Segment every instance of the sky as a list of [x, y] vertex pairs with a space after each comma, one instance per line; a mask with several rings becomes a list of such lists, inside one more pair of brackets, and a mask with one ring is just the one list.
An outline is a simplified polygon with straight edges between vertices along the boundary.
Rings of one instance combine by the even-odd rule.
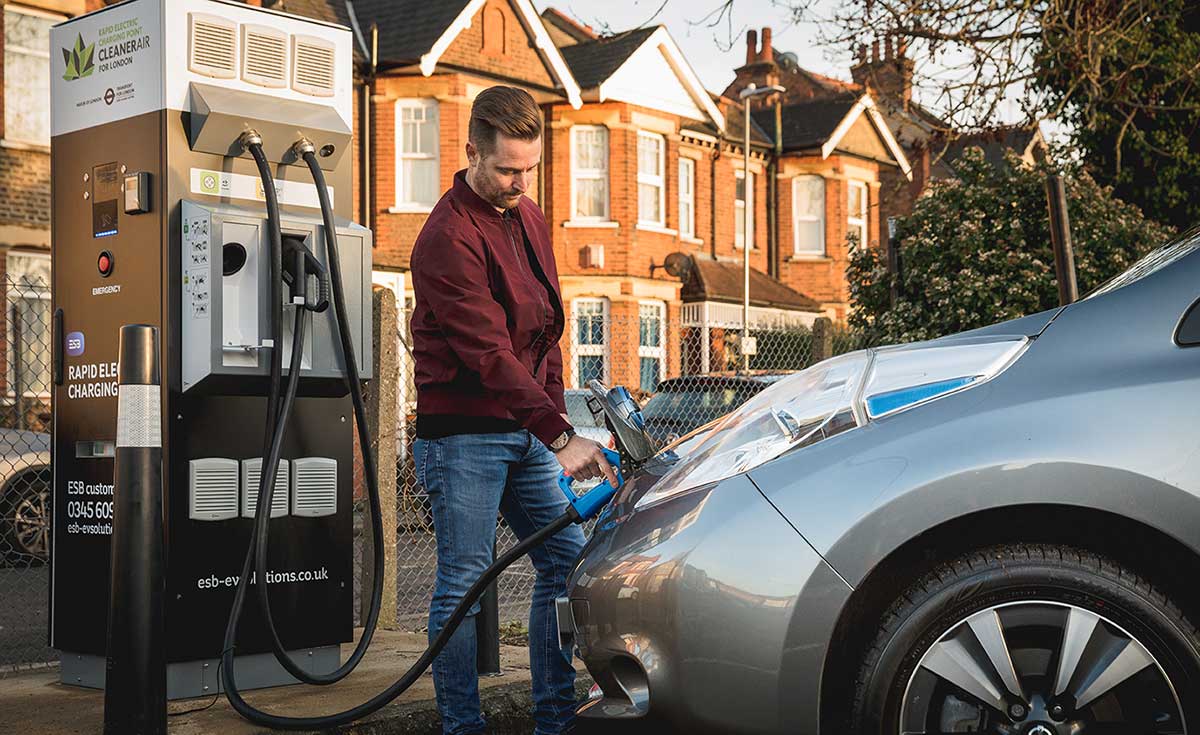
[[[614, 33], [650, 23], [665, 25], [704, 84], [710, 91], [721, 93], [734, 77], [733, 69], [744, 64], [746, 51], [745, 32], [749, 29], [772, 28], [774, 46], [782, 51], [796, 52], [801, 67], [849, 81], [850, 49], [845, 49], [839, 60], [831, 60], [829, 50], [816, 47], [817, 30], [813, 22], [794, 23], [786, 6], [777, 0], [734, 0], [730, 15], [716, 28], [709, 27], [703, 17], [722, 5], [722, 0], [664, 0], [634, 0], [533, 0], [539, 12], [553, 6], [573, 19], [601, 31], [605, 23]], [[661, 5], [663, 11], [654, 15]]]

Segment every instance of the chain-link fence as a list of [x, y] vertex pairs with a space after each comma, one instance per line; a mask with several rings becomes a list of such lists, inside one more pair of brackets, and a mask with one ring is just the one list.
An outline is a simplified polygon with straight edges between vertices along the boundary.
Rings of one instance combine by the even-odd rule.
[[2, 402], [0, 410], [0, 678], [15, 671], [52, 662], [58, 656], [46, 646], [47, 632], [49, 574], [48, 561], [51, 502], [50, 450], [51, 332], [50, 289], [48, 279], [48, 259], [44, 259], [47, 274], [10, 274], [0, 280], [6, 316], [1, 326], [5, 335], [0, 341], [4, 364]]
[[[684, 325], [679, 313], [662, 304], [638, 304], [633, 313], [616, 314], [598, 300], [575, 300], [570, 306], [567, 329], [561, 342], [568, 414], [578, 433], [606, 444], [609, 432], [588, 411], [585, 399], [587, 381], [597, 379], [609, 386], [625, 385], [642, 404], [650, 435], [661, 442], [687, 433], [728, 413], [779, 378], [827, 357], [867, 347], [844, 327], [822, 319], [818, 323], [781, 320], [750, 329], [756, 345], [752, 355], [744, 355], [740, 329], [724, 325]], [[407, 630], [424, 630], [434, 585], [436, 546], [428, 497], [418, 483], [412, 457], [415, 434], [415, 392], [412, 382], [412, 358], [404, 333], [411, 315], [407, 310], [401, 316], [401, 422], [396, 479], [398, 494], [397, 527], [398, 623]], [[497, 581], [501, 622], [527, 619], [535, 573], [527, 558], [511, 566]], [[516, 538], [501, 520], [497, 527], [498, 554], [515, 544]]]
[[[825, 357], [865, 347], [851, 332], [830, 323], [763, 323], [750, 330], [756, 348], [746, 356], [740, 329], [720, 324], [685, 324], [678, 311], [659, 305], [642, 303], [629, 313], [615, 313], [575, 301], [562, 343], [568, 414], [582, 435], [607, 443], [608, 433], [587, 409], [584, 387], [590, 379], [627, 387], [641, 401], [652, 437], [661, 441], [685, 434], [732, 410], [780, 376], [804, 368]], [[50, 447], [51, 333], [50, 292], [47, 275], [0, 278], [6, 310], [3, 340], [4, 387], [0, 426], [0, 653], [0, 675], [56, 661], [56, 653], [45, 646], [48, 610], [48, 552], [51, 505]], [[429, 500], [417, 482], [411, 453], [415, 437], [415, 392], [412, 381], [413, 363], [404, 334], [410, 313], [399, 314], [401, 388], [396, 472], [397, 508], [397, 614], [401, 626], [414, 631], [424, 628], [436, 570], [436, 550]], [[501, 621], [526, 619], [535, 575], [527, 559], [512, 566], [498, 581]], [[497, 542], [500, 554], [517, 542], [513, 533], [500, 521]], [[361, 565], [363, 526], [360, 503], [356, 508], [356, 565]]]

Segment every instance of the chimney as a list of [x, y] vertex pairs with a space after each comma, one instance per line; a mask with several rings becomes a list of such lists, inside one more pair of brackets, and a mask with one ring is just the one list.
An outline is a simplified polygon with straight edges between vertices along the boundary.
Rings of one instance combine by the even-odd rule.
[[747, 42], [746, 65], [750, 65], [755, 63], [757, 59], [757, 31], [752, 29], [747, 31]]
[[868, 59], [864, 47], [860, 46], [858, 61], [851, 69], [851, 76], [855, 83], [870, 89], [872, 94], [878, 96], [877, 102], [888, 101], [907, 109], [911, 101], [914, 62], [905, 55], [907, 45], [906, 40], [889, 36], [885, 40], [885, 58], [881, 59], [879, 53], [879, 39], [873, 40], [871, 54]]
[[763, 27], [761, 33], [762, 39], [761, 50], [759, 57], [759, 62], [769, 63], [773, 63], [772, 30], [770, 27]]
[[872, 43], [872, 55], [871, 62], [877, 62], [880, 60], [879, 55], [880, 45], [877, 37]]

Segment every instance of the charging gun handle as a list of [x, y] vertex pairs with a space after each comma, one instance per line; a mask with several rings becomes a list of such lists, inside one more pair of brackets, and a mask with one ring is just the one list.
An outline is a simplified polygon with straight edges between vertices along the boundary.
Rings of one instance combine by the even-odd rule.
[[602, 448], [606, 458], [616, 473], [618, 485], [614, 488], [608, 480], [604, 480], [583, 495], [577, 497], [571, 489], [572, 479], [564, 470], [558, 478], [558, 486], [568, 500], [570, 512], [574, 518], [575, 523], [582, 523], [590, 519], [601, 511], [605, 507], [615, 494], [618, 488], [624, 484], [624, 480], [620, 472], [620, 456], [616, 451], [606, 448]]

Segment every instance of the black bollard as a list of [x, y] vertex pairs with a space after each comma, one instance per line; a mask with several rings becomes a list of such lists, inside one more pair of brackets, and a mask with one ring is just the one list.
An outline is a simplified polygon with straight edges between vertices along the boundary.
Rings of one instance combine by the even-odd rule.
[[104, 735], [164, 735], [167, 731], [164, 601], [165, 589], [164, 526], [158, 329], [145, 325], [125, 325], [120, 330], [118, 406], [114, 482], [114, 508], [108, 624], [104, 720]]
[[[497, 583], [493, 582], [486, 590], [480, 601], [480, 611], [475, 617], [477, 644], [477, 673], [481, 676], [501, 676], [498, 595]], [[493, 561], [496, 556], [495, 542], [493, 548]]]

